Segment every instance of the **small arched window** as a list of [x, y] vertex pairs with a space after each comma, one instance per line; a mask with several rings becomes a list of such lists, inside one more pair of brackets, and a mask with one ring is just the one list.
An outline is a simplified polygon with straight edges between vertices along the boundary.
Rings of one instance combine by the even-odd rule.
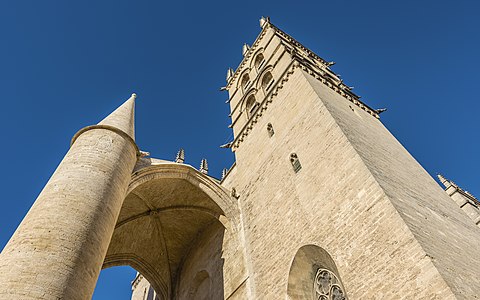
[[265, 61], [264, 57], [262, 53], [261, 53], [256, 56], [254, 64], [258, 71], [261, 68]]
[[248, 74], [246, 74], [242, 77], [241, 86], [243, 91], [245, 92], [247, 89], [250, 83], [250, 79]]
[[271, 73], [272, 72], [268, 72], [263, 76], [261, 84], [265, 92], [269, 90], [271, 87], [274, 81], [273, 77]]
[[245, 110], [247, 115], [247, 118], [250, 118], [258, 107], [258, 103], [257, 103], [255, 98], [254, 95], [252, 95], [247, 98], [245, 106]]

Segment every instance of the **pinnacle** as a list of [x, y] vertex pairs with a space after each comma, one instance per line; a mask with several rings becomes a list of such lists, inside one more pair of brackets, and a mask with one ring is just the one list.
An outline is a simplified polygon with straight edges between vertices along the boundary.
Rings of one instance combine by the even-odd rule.
[[122, 105], [115, 110], [100, 122], [98, 125], [105, 125], [112, 126], [122, 131], [128, 135], [135, 141], [134, 119], [135, 101], [136, 95], [134, 92], [129, 99], [125, 101]]

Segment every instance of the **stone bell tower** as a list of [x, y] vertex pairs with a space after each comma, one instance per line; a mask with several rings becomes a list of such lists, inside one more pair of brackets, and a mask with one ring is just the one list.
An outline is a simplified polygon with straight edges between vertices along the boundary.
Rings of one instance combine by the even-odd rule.
[[286, 294], [292, 299], [407, 299], [432, 299], [438, 297], [453, 299], [473, 299], [480, 294], [480, 261], [473, 258], [471, 253], [480, 253], [480, 232], [473, 222], [442, 190], [434, 180], [381, 123], [378, 110], [370, 108], [329, 68], [334, 64], [321, 58], [271, 23], [268, 18], [261, 18], [261, 32], [252, 45], [244, 45], [242, 61], [236, 70], [228, 69], [227, 82], [234, 140], [229, 145], [235, 154], [236, 162], [221, 184], [236, 191], [245, 226], [246, 245], [251, 273], [248, 282], [255, 299], [277, 299]]
[[96, 125], [85, 127], [73, 137], [70, 149], [36, 200], [34, 204], [0, 255], [0, 299], [90, 299], [103, 263], [131, 176], [139, 152], [134, 140], [134, 109], [135, 93], [124, 104]]

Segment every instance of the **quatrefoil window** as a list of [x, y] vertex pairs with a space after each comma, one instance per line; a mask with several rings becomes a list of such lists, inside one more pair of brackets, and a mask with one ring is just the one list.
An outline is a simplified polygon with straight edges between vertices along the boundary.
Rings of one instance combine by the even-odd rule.
[[317, 270], [314, 281], [314, 290], [315, 300], [345, 300], [347, 299], [344, 292], [340, 282], [334, 273], [326, 269], [321, 269], [321, 268]]

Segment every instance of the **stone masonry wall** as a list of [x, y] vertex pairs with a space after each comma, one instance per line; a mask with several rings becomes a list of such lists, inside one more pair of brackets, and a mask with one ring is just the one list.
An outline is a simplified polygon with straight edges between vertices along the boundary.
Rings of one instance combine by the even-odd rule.
[[[313, 244], [325, 248], [335, 261], [350, 299], [397, 299], [404, 298], [417, 299], [454, 298], [450, 290], [393, 205], [361, 158], [302, 73], [297, 67], [288, 80], [236, 151], [236, 170], [228, 176], [228, 185], [237, 189], [245, 227], [247, 256], [251, 265], [250, 272], [253, 288], [253, 299], [282, 299], [286, 297], [289, 268], [296, 252], [302, 245]], [[294, 152], [297, 154], [303, 168], [295, 174], [288, 157]], [[275, 134], [270, 138], [266, 129], [267, 123], [272, 123]], [[381, 124], [370, 115], [360, 110], [363, 118], [370, 118]]]
[[326, 107], [364, 162], [418, 242], [441, 274], [458, 299], [475, 299], [480, 297], [480, 261], [474, 258], [474, 253], [480, 253], [480, 230], [446, 194], [434, 180], [379, 121], [364, 115], [358, 107], [354, 107], [337, 94], [319, 82], [309, 75], [305, 75]]

